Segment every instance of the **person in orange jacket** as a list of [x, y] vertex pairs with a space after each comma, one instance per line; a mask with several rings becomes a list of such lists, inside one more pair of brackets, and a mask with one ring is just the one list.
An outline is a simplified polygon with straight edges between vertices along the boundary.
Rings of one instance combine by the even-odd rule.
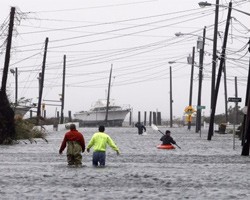
[[65, 135], [60, 147], [59, 154], [62, 154], [63, 151], [66, 147], [67, 145], [67, 157], [68, 165], [71, 166], [81, 166], [82, 164], [82, 157], [81, 153], [85, 151], [85, 140], [83, 136], [76, 128], [75, 124], [70, 124], [70, 131], [68, 131]]

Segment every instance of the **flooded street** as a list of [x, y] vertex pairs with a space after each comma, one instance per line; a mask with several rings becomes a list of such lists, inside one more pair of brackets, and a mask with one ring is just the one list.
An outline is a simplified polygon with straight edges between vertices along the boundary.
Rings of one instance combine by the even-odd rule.
[[[181, 149], [169, 150], [162, 150], [155, 148], [160, 142], [161, 133], [152, 130], [151, 127], [147, 127], [147, 135], [139, 136], [136, 128], [106, 128], [106, 132], [111, 136], [121, 150], [120, 157], [109, 147], [107, 151], [106, 168], [92, 168], [92, 152], [83, 154], [83, 168], [69, 168], [67, 164], [65, 150], [62, 156], [58, 153], [60, 145], [66, 131], [62, 131], [49, 133], [47, 137], [48, 143], [38, 138], [36, 143], [22, 143], [11, 146], [0, 146], [0, 187], [1, 199], [93, 199], [97, 200], [112, 199], [197, 199], [250, 199], [250, 158], [241, 156], [241, 141], [235, 138], [235, 149], [233, 149], [233, 136], [229, 134], [222, 135], [215, 133], [211, 141], [207, 141], [207, 130], [202, 130], [201, 136], [194, 132], [194, 128], [189, 132], [184, 128], [176, 128], [170, 129], [173, 137]], [[97, 128], [78, 128], [83, 133], [87, 144]], [[165, 132], [166, 128], [158, 127]]]

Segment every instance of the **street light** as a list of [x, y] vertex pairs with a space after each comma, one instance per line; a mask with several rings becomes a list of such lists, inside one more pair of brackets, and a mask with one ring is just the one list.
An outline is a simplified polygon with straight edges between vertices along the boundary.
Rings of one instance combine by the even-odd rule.
[[[216, 73], [217, 61], [218, 58], [217, 53], [217, 41], [218, 27], [219, 9], [219, 0], [216, 0], [215, 13], [214, 27], [213, 42], [213, 49], [212, 64], [212, 68], [211, 85], [211, 98], [210, 109], [210, 113], [212, 113], [213, 108], [213, 104], [215, 92]], [[208, 4], [200, 2], [199, 5], [204, 7]], [[211, 130], [214, 130], [213, 124], [210, 123], [210, 126]]]
[[[223, 45], [223, 49], [221, 55], [221, 62], [219, 67], [218, 78], [216, 85], [216, 87], [212, 88], [213, 95], [211, 95], [211, 112], [209, 128], [208, 135], [208, 140], [211, 140], [211, 138], [213, 134], [213, 127], [215, 111], [217, 98], [220, 80], [220, 75], [222, 66], [224, 63], [224, 57], [227, 39], [227, 35], [228, 29], [230, 22], [231, 14], [231, 10], [234, 10], [246, 15], [250, 16], [250, 13], [245, 12], [232, 7], [232, 2], [229, 3], [229, 6], [221, 5], [219, 4], [219, 0], [216, 0], [216, 4], [212, 4], [207, 2], [202, 2], [198, 3], [200, 7], [211, 6], [213, 5], [216, 6], [216, 12], [217, 16], [214, 18], [218, 20], [218, 8], [221, 7], [228, 8], [228, 14], [226, 27], [224, 40]], [[218, 41], [215, 39], [215, 35], [217, 38], [217, 29], [215, 29], [214, 32], [214, 41]], [[214, 48], [213, 62], [214, 66], [216, 61], [215, 58], [217, 57], [214, 57], [215, 55], [215, 48]], [[214, 77], [214, 79], [215, 79], [215, 73], [213, 73], [212, 78]], [[214, 80], [212, 80], [212, 83], [215, 83], [215, 80]], [[213, 71], [215, 71], [215, 67], [213, 67]], [[215, 28], [217, 28], [218, 24], [217, 27], [215, 22]], [[249, 140], [248, 143], [249, 145]]]
[[[193, 83], [193, 75], [194, 67], [196, 64], [194, 60], [195, 54], [195, 47], [193, 47], [192, 56], [190, 54], [187, 58], [187, 63], [191, 65], [191, 70], [190, 85], [189, 103], [189, 106], [187, 107], [192, 108], [192, 99]], [[190, 114], [188, 114], [188, 130], [192, 129], [191, 128], [191, 119], [192, 113]], [[170, 61], [167, 63], [171, 64], [178, 63], [175, 61]], [[182, 62], [177, 62], [180, 63]]]
[[[180, 64], [191, 64], [193, 63], [187, 62], [188, 63], [183, 62], [173, 61], [169, 61], [168, 64], [177, 64], [175, 63]], [[191, 58], [187, 57], [187, 59], [192, 59], [191, 55], [189, 55], [190, 57]], [[197, 63], [196, 62], [194, 63], [197, 68], [199, 66], [195, 64]]]
[[206, 28], [205, 26], [203, 30], [203, 34], [202, 38], [200, 35], [198, 38], [197, 44], [197, 48], [200, 50], [199, 53], [199, 77], [198, 92], [197, 107], [196, 124], [196, 133], [200, 132], [201, 134], [201, 97], [202, 87], [203, 69], [204, 51], [205, 42], [206, 36]]
[[[223, 41], [222, 50], [221, 54], [220, 63], [218, 71], [216, 83], [214, 88], [212, 87], [213, 96], [212, 94], [211, 97], [211, 109], [209, 126], [208, 135], [208, 140], [211, 140], [213, 134], [214, 128], [215, 113], [217, 100], [219, 89], [221, 76], [223, 67], [224, 67], [226, 51], [227, 42], [229, 26], [230, 24], [231, 14], [232, 6], [232, 2], [230, 2], [229, 5], [228, 13], [227, 17], [226, 24]], [[213, 66], [213, 70], [214, 74], [213, 75], [215, 76], [215, 69], [214, 64]], [[217, 9], [219, 7], [217, 3], [216, 6]], [[213, 59], [213, 64], [215, 63], [214, 57]], [[215, 82], [215, 77], [214, 78], [214, 84]], [[217, 36], [217, 31], [216, 34]], [[213, 84], [213, 81], [212, 82]]]
[[196, 132], [202, 131], [201, 130], [201, 108], [200, 110], [201, 104], [201, 93], [202, 87], [203, 67], [204, 51], [205, 39], [207, 39], [211, 41], [214, 41], [211, 39], [206, 37], [206, 27], [204, 27], [203, 32], [203, 36], [195, 35], [197, 34], [187, 33], [183, 33], [179, 32], [174, 34], [177, 36], [177, 37], [185, 35], [189, 35], [198, 36], [197, 47], [200, 51], [199, 60], [199, 78], [198, 95], [197, 106], [198, 110], [197, 108], [196, 122]]
[[173, 125], [173, 105], [172, 90], [172, 68], [170, 65], [170, 126], [172, 129]]
[[[196, 36], [202, 38], [202, 37], [196, 34], [188, 33], [184, 33], [179, 32], [175, 33], [175, 36], [180, 37], [180, 36], [189, 35]], [[205, 37], [205, 39], [212, 41], [213, 41], [213, 39]]]
[[[210, 3], [206, 2], [199, 2], [199, 4], [198, 2], [199, 6], [203, 8], [203, 7], [210, 6], [217, 6], [225, 8], [227, 8], [229, 7], [225, 5], [215, 4]], [[233, 10], [237, 11], [246, 15], [250, 16], [250, 13], [245, 12], [241, 10], [234, 8], [230, 8]]]

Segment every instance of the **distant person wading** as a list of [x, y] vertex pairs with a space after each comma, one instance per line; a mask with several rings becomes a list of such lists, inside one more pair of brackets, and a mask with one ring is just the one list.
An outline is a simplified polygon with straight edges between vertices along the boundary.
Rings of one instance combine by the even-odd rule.
[[138, 121], [135, 125], [136, 128], [137, 126], [138, 130], [138, 134], [141, 135], [143, 134], [143, 131], [146, 132], [146, 127], [142, 124], [139, 122]]

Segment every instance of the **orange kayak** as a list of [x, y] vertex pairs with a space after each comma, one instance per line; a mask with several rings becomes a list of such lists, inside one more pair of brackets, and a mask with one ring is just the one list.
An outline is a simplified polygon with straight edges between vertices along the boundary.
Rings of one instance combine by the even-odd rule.
[[170, 144], [171, 145], [157, 145], [157, 148], [160, 149], [169, 149], [167, 150], [171, 149], [175, 149], [175, 147], [174, 146]]

